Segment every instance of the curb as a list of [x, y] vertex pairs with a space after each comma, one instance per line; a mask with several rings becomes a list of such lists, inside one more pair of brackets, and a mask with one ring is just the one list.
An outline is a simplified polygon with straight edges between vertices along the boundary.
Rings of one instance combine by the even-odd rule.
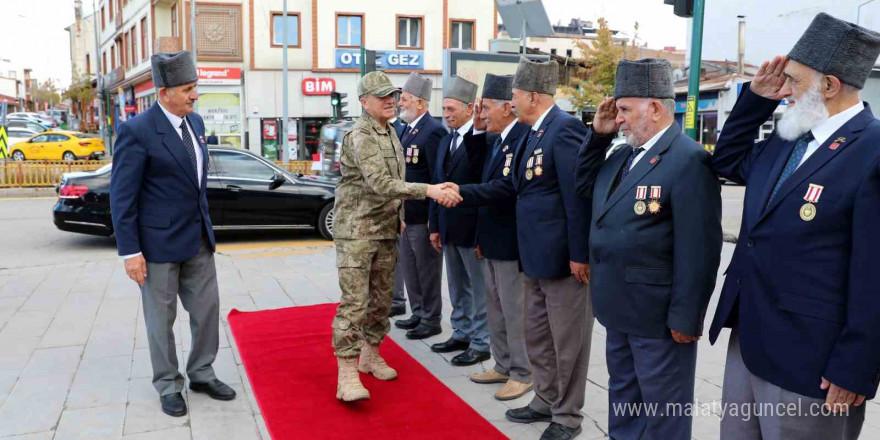
[[42, 187], [38, 188], [0, 188], [0, 199], [9, 198], [33, 198], [56, 197], [57, 195], [54, 187]]

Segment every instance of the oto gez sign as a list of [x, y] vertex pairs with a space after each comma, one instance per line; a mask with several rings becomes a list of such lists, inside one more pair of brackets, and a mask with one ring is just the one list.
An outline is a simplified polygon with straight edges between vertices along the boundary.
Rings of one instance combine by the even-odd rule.
[[[424, 58], [423, 51], [377, 51], [377, 68], [382, 70], [386, 69], [393, 70], [424, 70]], [[360, 49], [336, 49], [335, 60], [335, 68], [360, 69], [361, 64]]]

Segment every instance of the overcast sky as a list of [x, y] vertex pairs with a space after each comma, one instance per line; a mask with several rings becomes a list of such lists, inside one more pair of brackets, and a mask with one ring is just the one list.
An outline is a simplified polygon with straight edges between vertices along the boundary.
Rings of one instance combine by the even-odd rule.
[[[70, 84], [70, 73], [69, 34], [63, 29], [74, 22], [74, 0], [0, 0], [0, 12], [4, 25], [3, 36], [0, 40], [0, 59], [10, 59], [17, 70], [27, 67], [33, 69], [33, 75], [41, 81], [52, 77], [62, 88]], [[639, 38], [653, 48], [668, 46], [684, 48], [686, 37], [686, 20], [673, 16], [672, 7], [664, 5], [662, 0], [543, 0], [552, 24], [560, 21], [566, 25], [572, 17], [595, 21], [599, 17], [606, 17], [613, 29], [631, 33], [637, 18], [640, 26]], [[85, 14], [89, 14], [92, 8], [92, 0], [83, 0]], [[638, 11], [639, 17], [634, 16], [633, 11]]]

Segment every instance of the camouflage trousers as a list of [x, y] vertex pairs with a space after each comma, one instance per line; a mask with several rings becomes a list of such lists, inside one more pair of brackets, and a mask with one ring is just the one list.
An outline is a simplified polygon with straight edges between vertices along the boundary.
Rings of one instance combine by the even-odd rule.
[[391, 307], [394, 272], [397, 256], [397, 239], [381, 240], [335, 239], [339, 283], [342, 292], [340, 304], [332, 324], [333, 330], [333, 345], [336, 357], [349, 358], [358, 356], [363, 342], [378, 346], [391, 327], [388, 316]]

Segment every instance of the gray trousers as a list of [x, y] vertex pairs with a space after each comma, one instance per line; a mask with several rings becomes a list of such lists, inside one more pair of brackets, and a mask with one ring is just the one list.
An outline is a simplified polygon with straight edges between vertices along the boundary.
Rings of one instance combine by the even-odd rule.
[[475, 247], [460, 247], [446, 244], [443, 248], [447, 269], [449, 294], [453, 309], [450, 319], [454, 331], [452, 337], [458, 340], [470, 340], [470, 349], [486, 352], [490, 350], [487, 316], [487, 311], [482, 266], [476, 256]]
[[185, 310], [189, 313], [192, 342], [186, 368], [187, 375], [191, 382], [203, 383], [216, 379], [212, 364], [216, 357], [219, 341], [219, 296], [214, 255], [203, 238], [198, 254], [192, 259], [179, 263], [147, 263], [147, 277], [141, 289], [144, 314], [153, 373], [153, 385], [161, 396], [183, 391], [184, 379], [178, 369], [178, 364], [173, 326], [176, 319], [178, 295]]
[[[612, 439], [674, 440], [690, 440], [692, 431], [692, 412], [687, 410], [694, 402], [695, 374], [697, 354], [697, 342], [678, 344], [669, 336], [665, 338], [650, 338], [637, 336], [606, 328], [606, 358], [609, 375], [609, 434]], [[657, 411], [652, 414], [642, 408], [632, 409], [638, 405], [656, 405]]]
[[495, 360], [495, 369], [498, 373], [509, 376], [513, 380], [523, 383], [531, 383], [531, 369], [527, 355], [525, 339], [525, 315], [524, 290], [518, 260], [503, 260], [483, 259], [483, 269], [492, 355]]
[[404, 280], [412, 314], [420, 318], [420, 324], [432, 328], [440, 328], [440, 322], [442, 310], [441, 277], [443, 262], [442, 253], [436, 251], [431, 244], [429, 238], [430, 234], [426, 224], [407, 224], [405, 231], [400, 236], [399, 240], [397, 269], [402, 269], [402, 276]]
[[[741, 357], [738, 332], [734, 329], [730, 339], [725, 370], [722, 395], [722, 405], [724, 409], [722, 416], [720, 440], [854, 440], [858, 438], [864, 421], [867, 401], [858, 407], [850, 406], [848, 413], [833, 415], [823, 407], [824, 400], [804, 396], [781, 388], [750, 373]], [[788, 412], [790, 408], [798, 408], [792, 413]], [[781, 411], [771, 409], [783, 406]], [[819, 387], [819, 379], [815, 385]]]
[[526, 340], [528, 356], [532, 367], [535, 396], [529, 405], [535, 411], [552, 416], [552, 421], [574, 429], [582, 424], [583, 416], [580, 411], [584, 404], [593, 322], [593, 317], [590, 286], [579, 283], [573, 276], [559, 279], [533, 279], [523, 276], [525, 292], [526, 314]]

